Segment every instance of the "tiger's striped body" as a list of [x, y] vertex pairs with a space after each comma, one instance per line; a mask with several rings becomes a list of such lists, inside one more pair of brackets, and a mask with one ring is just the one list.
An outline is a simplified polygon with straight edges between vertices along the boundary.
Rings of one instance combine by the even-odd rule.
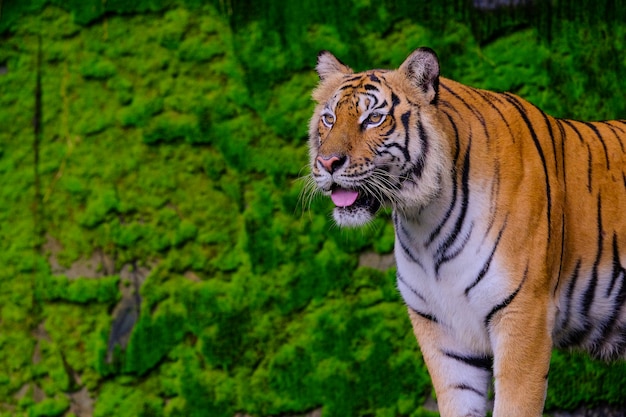
[[495, 417], [542, 415], [551, 347], [580, 347], [603, 359], [616, 359], [626, 355], [626, 224], [621, 213], [626, 205], [626, 121], [588, 123], [552, 118], [517, 96], [474, 89], [439, 76], [438, 62], [432, 50], [418, 49], [395, 71], [376, 70], [355, 74], [327, 52], [320, 55], [317, 69], [322, 82], [313, 95], [319, 104], [310, 124], [311, 175], [319, 189], [332, 195], [337, 205], [334, 216], [339, 225], [354, 226], [368, 222], [381, 205], [392, 206], [396, 238], [397, 285], [408, 307], [413, 327], [435, 387], [442, 416], [485, 416], [488, 387], [495, 376]]

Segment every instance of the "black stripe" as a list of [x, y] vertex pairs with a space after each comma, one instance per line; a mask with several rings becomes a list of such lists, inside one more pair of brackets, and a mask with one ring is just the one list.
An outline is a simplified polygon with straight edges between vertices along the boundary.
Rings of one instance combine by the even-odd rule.
[[500, 102], [498, 95], [492, 93], [487, 91], [481, 90], [474, 90], [473, 88], [473, 92], [480, 96], [483, 100], [489, 104], [491, 108], [497, 112], [502, 120], [505, 124], [509, 132], [509, 136], [515, 144], [515, 137], [507, 120], [504, 115], [500, 110], [500, 108], [493, 103], [489, 98], [493, 98]]
[[[345, 82], [353, 82], [358, 81], [362, 79], [362, 76], [360, 75], [356, 75], [346, 80]], [[349, 77], [349, 75], [347, 75], [343, 77]]]
[[423, 126], [422, 120], [420, 114], [418, 114], [417, 127], [420, 140], [420, 143], [422, 147], [422, 151], [420, 157], [425, 158], [429, 151], [430, 145], [426, 131]]
[[381, 103], [376, 106], [377, 107], [372, 108], [372, 110], [377, 110], [381, 108], [387, 107], [388, 105], [388, 103], [386, 99], [384, 99]]
[[435, 256], [436, 258], [436, 265], [441, 263], [441, 261], [446, 255], [447, 250], [448, 250], [459, 236], [466, 216], [469, 203], [469, 191], [470, 155], [472, 137], [470, 137], [468, 147], [464, 159], [461, 182], [461, 191], [462, 195], [460, 212], [453, 229], [446, 239], [438, 248]]
[[483, 398], [486, 398], [486, 394], [483, 392], [473, 387], [468, 384], [461, 383], [454, 386], [453, 385], [453, 389], [468, 391], [472, 392]]
[[427, 302], [426, 301], [425, 297], [409, 284], [398, 271], [396, 274], [397, 280], [405, 286], [418, 298], [423, 302]]
[[581, 308], [579, 314], [582, 318], [582, 327], [575, 329], [569, 333], [565, 339], [565, 344], [574, 346], [579, 345], [586, 339], [593, 328], [595, 324], [589, 319], [589, 314], [595, 298], [598, 280], [598, 271], [600, 262], [602, 255], [603, 239], [601, 205], [601, 196], [598, 194], [598, 210], [597, 217], [598, 239], [598, 247], [596, 257], [592, 269], [592, 273], [583, 295]]
[[[597, 346], [599, 347], [603, 344], [607, 343], [609, 338], [618, 330], [619, 332], [618, 319], [620, 316], [626, 300], [626, 271], [619, 264], [618, 268], [620, 272], [616, 275], [622, 277], [619, 289], [614, 299], [612, 312], [605, 322], [601, 327], [603, 330], [599, 338], [592, 343], [592, 346]], [[609, 346], [607, 350], [610, 351], [614, 351], [613, 346]], [[619, 350], [615, 353], [622, 354], [621, 350]]]
[[560, 281], [562, 273], [563, 266], [563, 262], [565, 250], [565, 215], [566, 214], [562, 213], [561, 218], [561, 247], [559, 259], [559, 268], [556, 285], [555, 284], [553, 295], [556, 295], [557, 290], [560, 285]]
[[612, 120], [609, 122], [615, 123], [619, 123], [625, 125], [626, 125], [626, 119], [615, 119], [617, 120]]
[[[437, 226], [431, 233], [427, 242], [427, 246], [430, 246], [436, 237], [438, 236], [442, 229], [449, 219], [456, 205], [457, 195], [457, 176], [452, 172], [452, 199], [448, 208], [444, 216], [440, 222]], [[455, 165], [456, 167], [460, 153], [460, 146], [458, 130], [455, 123], [450, 115], [446, 113], [455, 133], [455, 139], [456, 147], [455, 154], [453, 160], [454, 167]], [[625, 187], [626, 185], [626, 176], [625, 178]]]
[[592, 154], [591, 149], [589, 144], [586, 144], [587, 148], [587, 184], [588, 192], [592, 194], [592, 173], [593, 175], [592, 166]]
[[420, 179], [422, 174], [425, 163], [426, 156], [429, 150], [429, 143], [427, 134], [422, 124], [421, 120], [418, 115], [417, 127], [418, 131], [418, 135], [420, 139], [421, 148], [421, 152], [417, 159], [413, 164], [412, 174], [417, 178], [415, 179]]
[[[575, 290], [579, 275], [581, 265], [581, 261], [579, 258], [573, 272], [569, 280], [569, 284], [565, 296], [565, 307], [563, 311], [563, 317], [562, 322], [560, 325], [559, 334], [566, 335], [569, 325], [571, 318], [571, 312], [572, 302]], [[559, 347], [565, 347], [570, 344], [568, 335], [566, 338], [565, 336], [558, 340]]]
[[496, 160], [495, 159], [494, 172], [491, 183], [490, 192], [490, 200], [489, 217], [486, 230], [485, 232], [485, 236], [488, 236], [492, 229], [496, 220], [498, 212], [498, 197], [500, 193], [501, 183], [501, 176], [500, 161]]
[[491, 372], [493, 367], [493, 358], [488, 356], [473, 356], [463, 355], [455, 353], [448, 351], [441, 351], [445, 356], [463, 363], [472, 367]]
[[556, 144], [554, 140], [554, 136], [550, 119], [548, 115], [539, 108], [530, 102], [526, 102], [542, 115], [547, 126], [550, 139], [552, 146], [554, 157], [555, 169], [558, 176], [558, 164], [557, 155]]
[[423, 269], [424, 269], [423, 265], [419, 259], [414, 255], [412, 251], [411, 246], [406, 243], [404, 239], [409, 238], [410, 241], [410, 235], [404, 226], [399, 220], [397, 215], [394, 214], [393, 220], [397, 238], [395, 242], [399, 243], [403, 251], [409, 259], [411, 261], [416, 264]]
[[585, 142], [582, 135], [578, 129], [572, 121], [564, 119], [561, 119], [561, 122], [564, 123], [572, 129], [576, 134], [578, 138], [581, 143], [586, 145], [588, 154], [587, 155], [587, 187], [589, 192], [592, 192], [591, 182], [592, 184], [592, 153], [589, 144]]
[[441, 110], [444, 111], [443, 107], [453, 110], [458, 113], [458, 109], [448, 101], [446, 100], [442, 100], [440, 99], [438, 103]]
[[605, 142], [603, 137], [600, 133], [596, 126], [592, 123], [588, 122], [580, 122], [582, 123], [589, 127], [596, 135], [600, 142], [602, 146], [604, 151], [607, 169], [610, 169], [610, 164], [608, 150]]
[[598, 236], [597, 243], [597, 254], [592, 269], [592, 274], [587, 288], [584, 294], [582, 309], [582, 314], [587, 318], [594, 300], [598, 281], [598, 271], [603, 251], [604, 239], [604, 235], [602, 223], [602, 202], [600, 192], [597, 199], [597, 232]]
[[528, 272], [528, 265], [525, 271], [523, 278], [516, 290], [512, 293], [504, 300], [499, 304], [494, 307], [488, 314], [485, 318], [484, 323], [487, 328], [490, 326], [491, 320], [496, 313], [505, 308], [513, 301], [521, 289], [526, 280]]
[[380, 92], [380, 89], [378, 87], [371, 84], [364, 84], [363, 87], [365, 90], [372, 91]]
[[615, 122], [624, 124], [626, 122], [622, 120], [610, 120], [601, 122], [599, 122], [605, 124], [612, 127], [613, 128], [619, 130], [622, 134], [626, 134], [626, 131], [621, 128], [617, 126], [614, 126], [613, 123], [615, 123]]
[[547, 115], [542, 111], [538, 109], [543, 117], [548, 129], [549, 136], [554, 156], [555, 171], [555, 175], [558, 176], [559, 166], [558, 162], [556, 145], [555, 141], [554, 132], [553, 133], [551, 122]]
[[473, 283], [464, 290], [465, 296], [468, 296], [469, 292], [482, 280], [488, 271], [493, 258], [496, 251], [500, 242], [503, 232], [507, 224], [507, 220], [505, 219], [504, 223], [498, 234], [496, 241], [488, 258], [481, 269], [477, 277]]
[[614, 135], [619, 143], [622, 153], [626, 153], [626, 151], [623, 144], [621, 136], [616, 132], [616, 129], [620, 131], [622, 135], [626, 135], [626, 132], [620, 128], [616, 126], [614, 126], [607, 121], [603, 122], [600, 122], [606, 125], [611, 131]]
[[[395, 93], [392, 93], [392, 104], [390, 108], [389, 113], [392, 117], [388, 118], [390, 119], [390, 123], [391, 125], [388, 131], [383, 134], [382, 136], [386, 138], [388, 137], [395, 132], [397, 124], [396, 122], [395, 113], [396, 106], [400, 103], [400, 99], [398, 97]], [[377, 153], [375, 150], [373, 153]]]
[[404, 147], [397, 143], [385, 144], [384, 146], [387, 148], [395, 147], [401, 150], [403, 154], [405, 161], [410, 162], [411, 160], [411, 156], [408, 149], [410, 138], [409, 124], [409, 120], [411, 115], [411, 111], [407, 111], [401, 115], [401, 120], [403, 127], [405, 131], [405, 140]]
[[[366, 93], [361, 93], [361, 96], [364, 96], [370, 99], [372, 101], [367, 105], [367, 110], [373, 109], [377, 108], [379, 102], [379, 98], [376, 96], [372, 94]], [[361, 126], [362, 130], [364, 126], [364, 124], [363, 123]]]
[[393, 112], [393, 111], [398, 104], [400, 104], [400, 100], [398, 96], [393, 92], [392, 93], [392, 105], [391, 112]]
[[439, 323], [439, 321], [435, 316], [421, 312], [411, 307], [410, 307], [413, 312], [419, 316], [430, 321], [434, 323]]
[[[565, 150], [566, 134], [561, 119], [554, 119], [556, 122], [559, 129], [561, 142], [562, 169], [563, 181], [564, 187], [566, 187], [566, 155]], [[567, 195], [566, 191], [564, 195]]]
[[[442, 87], [448, 91], [452, 95], [457, 99], [477, 118], [481, 124], [484, 130], [486, 140], [489, 141], [489, 134], [486, 123], [485, 119], [481, 112], [469, 104], [458, 94], [448, 87], [442, 84]], [[460, 86], [469, 91], [473, 91], [475, 89], [462, 85]]]
[[560, 347], [572, 347], [579, 346], [584, 338], [587, 336], [591, 329], [591, 325], [587, 318], [583, 318], [582, 328], [576, 328], [572, 329], [564, 336], [559, 344]]
[[574, 130], [574, 131], [577, 135], [581, 144], [585, 142], [580, 132], [575, 126], [573, 122], [573, 121], [565, 119], [560, 119], [561, 122], [567, 124], [570, 128]]
[[548, 237], [548, 244], [551, 240], [551, 233], [552, 229], [551, 224], [552, 199], [550, 181], [546, 160], [537, 135], [525, 110], [516, 97], [506, 92], [505, 96], [510, 103], [515, 107], [524, 121], [530, 133], [541, 161], [544, 173], [546, 186], [547, 209]]
[[619, 256], [619, 252], [617, 240], [617, 235], [614, 231], [612, 244], [613, 254], [613, 261], [612, 259], [613, 268], [611, 280], [610, 284], [606, 292], [606, 297], [609, 297], [615, 285], [616, 281], [620, 274], [624, 274], [626, 272], [622, 266], [620, 260]]
[[410, 156], [407, 149], [402, 147], [401, 145], [395, 142], [391, 142], [393, 143], [384, 143], [380, 146], [384, 149], [379, 152], [386, 152], [390, 153], [390, 152], [386, 150], [394, 148], [398, 149], [402, 152], [403, 164], [405, 164], [411, 160], [406, 158], [410, 158]]
[[465, 248], [470, 239], [474, 225], [473, 220], [470, 224], [468, 232], [464, 234], [463, 238], [458, 246], [454, 252], [446, 252], [441, 255], [441, 257], [437, 258], [435, 262], [435, 273], [438, 279], [439, 270], [442, 265], [443, 264], [457, 257]]
[[[385, 138], [386, 139], [394, 133], [396, 129], [397, 124], [395, 118], [392, 117], [390, 121], [390, 127], [388, 131], [384, 132], [381, 136]], [[378, 152], [374, 150], [372, 154], [376, 154]]]

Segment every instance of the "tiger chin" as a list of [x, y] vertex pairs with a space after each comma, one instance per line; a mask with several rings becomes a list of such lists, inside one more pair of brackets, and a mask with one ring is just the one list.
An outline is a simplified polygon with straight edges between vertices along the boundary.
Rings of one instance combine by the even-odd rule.
[[626, 121], [619, 120], [590, 123], [551, 117], [517, 95], [479, 90], [439, 76], [438, 56], [429, 47], [415, 50], [396, 70], [372, 70], [356, 73], [327, 51], [320, 53], [316, 69], [321, 81], [312, 94], [317, 105], [309, 127], [311, 176], [317, 190], [330, 196], [335, 205], [333, 216], [339, 226], [358, 227], [372, 220], [381, 207], [391, 207], [395, 233], [395, 257], [397, 265], [397, 286], [407, 306], [411, 323], [434, 386], [441, 416], [485, 416], [490, 386], [495, 390], [493, 417], [540, 416], [544, 405], [552, 347], [581, 349], [608, 361], [626, 356], [626, 223], [623, 219], [626, 206]]

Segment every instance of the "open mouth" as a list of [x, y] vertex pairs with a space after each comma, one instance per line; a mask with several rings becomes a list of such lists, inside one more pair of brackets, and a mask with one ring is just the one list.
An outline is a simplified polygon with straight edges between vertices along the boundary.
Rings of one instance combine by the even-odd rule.
[[338, 208], [348, 209], [367, 208], [371, 213], [375, 213], [380, 207], [380, 203], [377, 199], [361, 190], [347, 189], [337, 186], [335, 186], [331, 191], [331, 198], [333, 202]]

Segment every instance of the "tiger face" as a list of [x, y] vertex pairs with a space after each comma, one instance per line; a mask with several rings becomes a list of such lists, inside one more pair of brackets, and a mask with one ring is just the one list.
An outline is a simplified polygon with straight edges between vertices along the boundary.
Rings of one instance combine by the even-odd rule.
[[321, 83], [312, 95], [318, 104], [310, 124], [310, 159], [312, 176], [318, 189], [330, 196], [335, 205], [333, 216], [339, 226], [360, 226], [370, 221], [381, 207], [387, 206], [403, 212], [416, 212], [431, 201], [442, 189], [442, 171], [448, 170], [445, 143], [439, 136], [437, 124], [433, 116], [437, 99], [439, 68], [437, 59], [432, 49], [422, 48], [413, 53], [397, 71], [373, 70], [356, 74], [327, 51], [318, 56], [317, 70]]

